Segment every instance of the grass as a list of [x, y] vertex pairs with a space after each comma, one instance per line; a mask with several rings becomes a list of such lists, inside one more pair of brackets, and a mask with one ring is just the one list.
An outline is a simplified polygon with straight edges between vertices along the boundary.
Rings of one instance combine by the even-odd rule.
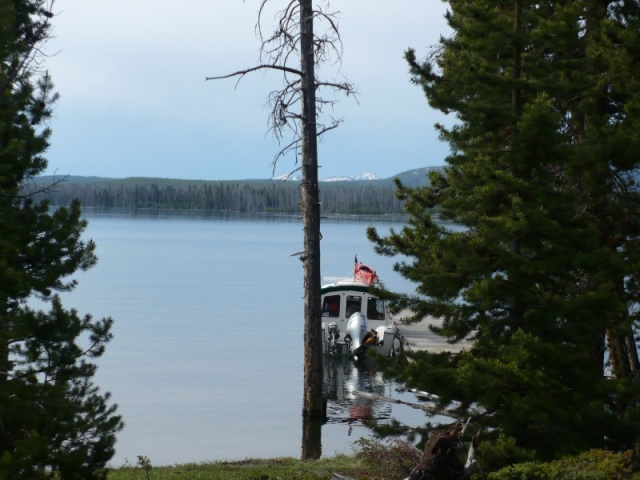
[[307, 461], [290, 458], [258, 459], [248, 459], [239, 461], [219, 462], [158, 467], [145, 468], [144, 463], [137, 466], [126, 466], [109, 470], [107, 480], [215, 480], [219, 479], [252, 480], [329, 480], [335, 472], [359, 480], [371, 478], [371, 469], [355, 458], [344, 455], [338, 455], [331, 458]]

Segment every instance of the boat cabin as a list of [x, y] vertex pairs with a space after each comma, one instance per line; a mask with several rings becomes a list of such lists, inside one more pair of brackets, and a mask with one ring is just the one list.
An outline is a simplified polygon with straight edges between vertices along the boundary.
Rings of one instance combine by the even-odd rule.
[[340, 330], [340, 331], [345, 332], [346, 324], [350, 316], [357, 312], [363, 313], [366, 317], [370, 328], [374, 329], [380, 326], [386, 326], [388, 322], [388, 317], [386, 307], [384, 301], [370, 294], [367, 286], [354, 284], [344, 284], [337, 283], [323, 286], [321, 290], [322, 298], [322, 312], [323, 322], [335, 322]]

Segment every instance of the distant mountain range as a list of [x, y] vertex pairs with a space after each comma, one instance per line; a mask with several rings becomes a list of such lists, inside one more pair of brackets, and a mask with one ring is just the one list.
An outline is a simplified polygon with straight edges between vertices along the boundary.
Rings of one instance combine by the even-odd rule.
[[[441, 166], [435, 166], [413, 169], [402, 172], [387, 178], [383, 178], [370, 173], [364, 173], [354, 176], [338, 176], [323, 178], [319, 180], [322, 182], [330, 182], [337, 185], [342, 183], [346, 185], [356, 185], [360, 184], [382, 186], [387, 184], [391, 185], [396, 177], [405, 185], [411, 187], [424, 186], [428, 184], [428, 173], [433, 170], [438, 170], [444, 168]], [[178, 180], [182, 182], [201, 182], [201, 180], [163, 179], [150, 177], [122, 178], [114, 178], [90, 176], [58, 175], [54, 176], [40, 176], [35, 179], [36, 182], [51, 183], [56, 181], [60, 181], [71, 184], [85, 184], [109, 182], [118, 182], [125, 181], [128, 183], [139, 182], [147, 184], [154, 181], [163, 183], [167, 180]], [[250, 182], [279, 181], [295, 181], [299, 182], [301, 178], [300, 172], [296, 172], [291, 175], [284, 175], [267, 180], [247, 179], [248, 180], [239, 179], [234, 181]]]
[[348, 177], [329, 177], [319, 180], [323, 182], [344, 183], [349, 185], [354, 184], [379, 185], [392, 184], [397, 177], [404, 185], [412, 187], [426, 186], [429, 182], [428, 175], [430, 171], [443, 169], [443, 166], [426, 167], [409, 170], [402, 172], [387, 178], [379, 177], [371, 173], [364, 173], [356, 176]]

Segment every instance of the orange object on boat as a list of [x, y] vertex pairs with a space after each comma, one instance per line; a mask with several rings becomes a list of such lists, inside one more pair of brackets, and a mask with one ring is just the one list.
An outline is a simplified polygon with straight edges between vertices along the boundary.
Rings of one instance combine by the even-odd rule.
[[378, 279], [376, 272], [370, 267], [359, 262], [356, 255], [354, 266], [354, 277], [362, 281], [368, 285], [371, 285], [377, 281]]

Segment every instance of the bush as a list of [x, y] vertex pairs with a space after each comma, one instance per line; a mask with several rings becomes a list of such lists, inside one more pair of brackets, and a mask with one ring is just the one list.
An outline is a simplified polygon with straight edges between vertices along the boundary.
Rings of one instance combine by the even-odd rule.
[[640, 473], [635, 473], [631, 451], [617, 453], [601, 450], [591, 450], [577, 456], [567, 457], [546, 464], [529, 462], [513, 465], [487, 475], [487, 480], [640, 480]]

